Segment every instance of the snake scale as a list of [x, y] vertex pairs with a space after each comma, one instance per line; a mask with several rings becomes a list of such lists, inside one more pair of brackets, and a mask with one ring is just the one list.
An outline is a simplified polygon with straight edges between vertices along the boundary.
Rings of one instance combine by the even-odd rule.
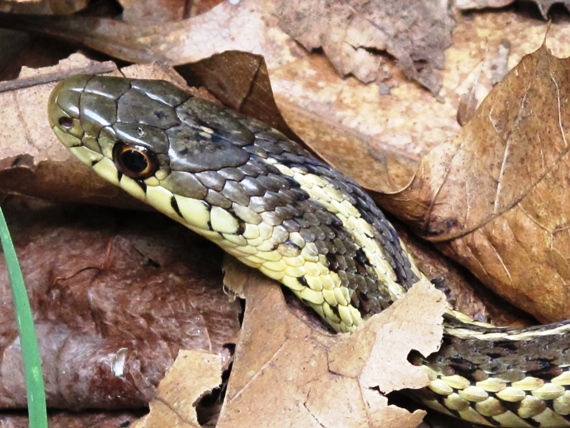
[[[408, 255], [396, 232], [369, 196], [353, 181], [319, 160], [280, 133], [261, 122], [192, 95], [165, 81], [77, 75], [60, 82], [53, 91], [48, 106], [49, 121], [54, 132], [73, 154], [102, 177], [215, 243], [244, 263], [281, 282], [305, 303], [310, 306], [336, 331], [349, 332], [361, 325], [367, 316], [381, 311], [403, 295], [422, 275]], [[428, 357], [417, 355], [410, 357], [412, 363], [422, 367], [429, 376], [430, 386], [412, 393], [428, 406], [446, 414], [489, 426], [526, 427], [570, 427], [570, 322], [518, 329], [478, 325], [450, 308], [445, 317], [445, 332], [441, 349]]]

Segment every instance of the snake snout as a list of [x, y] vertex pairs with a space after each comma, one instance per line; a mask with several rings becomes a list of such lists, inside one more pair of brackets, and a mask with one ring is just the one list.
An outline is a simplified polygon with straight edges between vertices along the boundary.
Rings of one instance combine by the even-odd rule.
[[83, 132], [80, 125], [79, 120], [80, 113], [79, 108], [79, 101], [81, 94], [89, 80], [93, 76], [83, 75], [76, 75], [59, 82], [52, 92], [48, 102], [48, 117], [50, 126], [58, 136], [68, 135], [68, 137], [61, 140], [69, 147], [77, 145], [77, 138], [81, 138]]

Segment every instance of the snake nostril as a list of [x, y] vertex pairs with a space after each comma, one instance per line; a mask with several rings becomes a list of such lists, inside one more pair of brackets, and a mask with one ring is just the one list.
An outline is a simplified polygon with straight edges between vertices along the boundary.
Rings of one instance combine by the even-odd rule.
[[66, 129], [70, 129], [73, 125], [73, 119], [69, 117], [61, 117], [58, 122], [60, 126]]

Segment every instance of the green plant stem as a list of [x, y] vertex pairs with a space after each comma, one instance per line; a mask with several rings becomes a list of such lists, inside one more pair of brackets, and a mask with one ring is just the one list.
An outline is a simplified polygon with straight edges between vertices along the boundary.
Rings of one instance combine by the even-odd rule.
[[0, 208], [0, 241], [6, 262], [12, 293], [21, 346], [26, 386], [28, 406], [29, 424], [30, 428], [48, 428], [45, 395], [40, 354], [30, 306], [22, 274], [15, 251], [1, 207]]

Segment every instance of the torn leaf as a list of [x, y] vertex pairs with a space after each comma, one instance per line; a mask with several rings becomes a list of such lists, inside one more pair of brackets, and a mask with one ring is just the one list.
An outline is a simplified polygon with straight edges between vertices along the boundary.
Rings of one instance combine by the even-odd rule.
[[417, 427], [424, 415], [423, 411], [410, 412], [387, 404], [387, 398], [378, 392], [411, 387], [416, 388], [427, 384], [427, 378], [421, 370], [407, 362], [407, 355], [412, 348], [428, 354], [438, 349], [442, 332], [442, 314], [446, 305], [443, 295], [428, 283], [419, 283], [403, 298], [381, 314], [374, 316], [360, 329], [353, 334], [331, 334], [324, 330], [312, 327], [304, 322], [286, 305], [278, 285], [234, 261], [224, 281], [229, 288], [236, 282], [246, 299], [246, 311], [226, 398], [218, 426], [264, 426], [286, 424], [294, 426], [345, 427], [379, 426], [388, 427]]
[[434, 70], [443, 68], [444, 62], [443, 50], [451, 44], [451, 31], [454, 26], [454, 21], [450, 16], [445, 2], [441, 3], [414, 0], [400, 1], [331, 1], [308, 2], [283, 0], [278, 2], [276, 10], [280, 20], [280, 25], [289, 34], [310, 50], [322, 48], [339, 73], [344, 76], [352, 73], [365, 84], [379, 79], [380, 66], [385, 60], [377, 51], [385, 51], [397, 59], [400, 67], [409, 78], [418, 82], [435, 94], [439, 92], [442, 80]]

